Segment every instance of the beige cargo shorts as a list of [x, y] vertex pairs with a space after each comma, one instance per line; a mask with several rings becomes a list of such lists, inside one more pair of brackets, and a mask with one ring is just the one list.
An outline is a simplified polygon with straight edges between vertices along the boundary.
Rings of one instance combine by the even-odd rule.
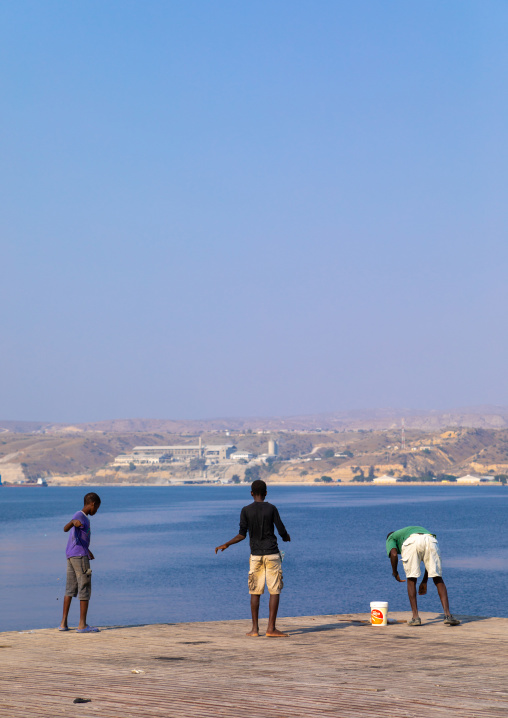
[[280, 553], [271, 555], [259, 556], [250, 555], [250, 562], [248, 580], [249, 593], [255, 595], [263, 595], [266, 582], [269, 594], [280, 594], [283, 587], [282, 562]]
[[421, 574], [421, 570], [420, 563], [423, 562], [430, 578], [441, 577], [442, 573], [441, 558], [437, 540], [432, 534], [413, 534], [406, 539], [401, 548], [401, 556], [405, 573], [407, 578], [419, 578]]

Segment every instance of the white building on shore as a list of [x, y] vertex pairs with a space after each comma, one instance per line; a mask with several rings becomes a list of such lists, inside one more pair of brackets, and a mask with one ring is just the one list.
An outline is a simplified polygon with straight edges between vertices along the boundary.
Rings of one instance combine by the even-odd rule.
[[249, 452], [246, 450], [236, 450], [231, 454], [229, 458], [234, 461], [249, 461], [254, 458], [254, 454]]
[[203, 445], [200, 438], [198, 445], [177, 445], [155, 446], [136, 446], [129, 453], [121, 454], [114, 459], [113, 464], [118, 466], [131, 464], [138, 465], [145, 465], [174, 462], [185, 463], [195, 459], [204, 459], [208, 463], [215, 463], [228, 460], [236, 448], [234, 445]]
[[372, 483], [375, 484], [394, 484], [398, 481], [396, 477], [387, 475], [382, 475], [384, 476], [377, 477], [373, 479]]
[[485, 482], [494, 480], [494, 477], [481, 477], [468, 474], [464, 476], [456, 479], [458, 484], [477, 484]]

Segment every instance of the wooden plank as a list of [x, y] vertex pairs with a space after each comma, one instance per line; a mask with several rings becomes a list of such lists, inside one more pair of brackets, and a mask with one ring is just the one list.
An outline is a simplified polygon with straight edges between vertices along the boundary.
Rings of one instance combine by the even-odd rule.
[[[424, 624], [420, 629], [399, 624], [382, 628], [369, 626], [364, 615], [302, 617], [281, 619], [281, 624], [291, 634], [289, 639], [245, 638], [248, 622], [240, 621], [107, 628], [98, 634], [83, 635], [52, 630], [0, 634], [0, 716], [7, 718], [54, 718], [74, 715], [116, 718], [235, 718], [244, 713], [251, 718], [308, 718], [327, 715], [336, 718], [439, 718], [443, 717], [496, 718], [508, 716], [508, 691], [506, 684], [508, 657], [508, 619], [467, 617], [463, 626], [446, 628], [435, 614], [423, 614]], [[73, 705], [74, 697], [92, 698], [92, 703]], [[133, 668], [145, 671], [139, 674], [132, 673]]]

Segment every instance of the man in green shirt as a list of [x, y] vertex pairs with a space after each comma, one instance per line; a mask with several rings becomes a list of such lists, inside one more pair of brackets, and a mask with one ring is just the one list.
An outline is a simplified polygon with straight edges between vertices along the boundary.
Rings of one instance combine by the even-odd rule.
[[407, 580], [408, 595], [413, 615], [412, 619], [408, 622], [408, 626], [421, 626], [421, 620], [418, 613], [416, 587], [417, 580], [421, 574], [420, 563], [424, 561], [425, 573], [419, 588], [418, 595], [425, 595], [427, 591], [427, 583], [429, 576], [433, 579], [440, 598], [445, 616], [444, 623], [448, 625], [459, 625], [460, 621], [454, 618], [450, 612], [446, 586], [442, 578], [441, 559], [439, 548], [436, 536], [421, 526], [409, 526], [387, 534], [386, 549], [391, 562], [393, 576], [399, 582], [405, 582], [398, 574], [398, 555], [401, 554], [403, 565]]

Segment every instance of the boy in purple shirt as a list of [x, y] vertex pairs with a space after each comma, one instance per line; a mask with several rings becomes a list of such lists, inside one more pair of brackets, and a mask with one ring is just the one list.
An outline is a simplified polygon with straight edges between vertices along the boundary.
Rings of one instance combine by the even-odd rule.
[[81, 633], [98, 632], [97, 628], [87, 625], [86, 621], [89, 602], [91, 594], [91, 571], [89, 561], [95, 558], [89, 548], [90, 540], [90, 521], [88, 517], [96, 514], [101, 504], [100, 496], [92, 492], [85, 495], [83, 509], [74, 514], [73, 518], [64, 527], [64, 532], [70, 532], [66, 550], [67, 564], [67, 577], [66, 588], [63, 606], [63, 615], [59, 631], [69, 631], [67, 620], [72, 598], [79, 595], [80, 603], [80, 619], [77, 632]]

